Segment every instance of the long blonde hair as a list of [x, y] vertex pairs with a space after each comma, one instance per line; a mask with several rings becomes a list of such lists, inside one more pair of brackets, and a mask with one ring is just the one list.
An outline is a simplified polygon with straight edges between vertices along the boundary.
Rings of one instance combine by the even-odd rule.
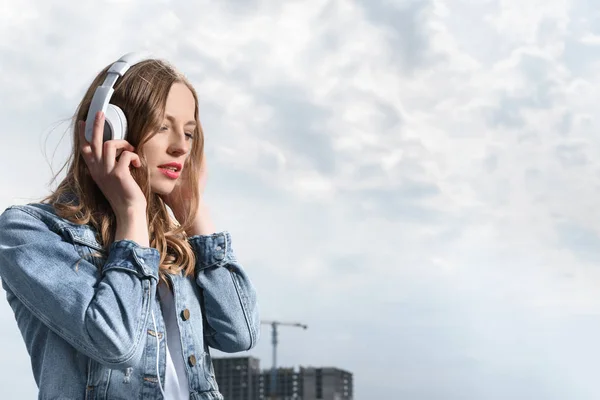
[[[144, 155], [144, 145], [159, 129], [163, 121], [167, 97], [172, 85], [178, 82], [185, 84], [192, 93], [196, 104], [195, 111], [196, 128], [191, 150], [184, 167], [189, 173], [182, 175], [188, 181], [179, 183], [187, 186], [193, 195], [191, 204], [198, 204], [198, 183], [200, 162], [203, 156], [204, 138], [198, 115], [198, 99], [196, 91], [186, 78], [165, 61], [153, 59], [144, 61], [131, 67], [129, 71], [117, 81], [111, 102], [122, 109], [127, 119], [128, 127], [126, 140], [134, 146], [142, 162], [142, 167], [131, 169], [132, 175], [145, 194], [147, 201], [147, 215], [150, 245], [160, 251], [160, 276], [164, 280], [166, 272], [176, 274], [182, 271], [186, 275], [193, 274], [196, 259], [184, 231], [190, 227], [196, 213], [195, 207], [191, 207], [187, 216], [177, 224], [170, 216], [165, 204], [159, 195], [151, 192], [148, 170]], [[109, 64], [97, 76], [87, 90], [73, 117], [73, 149], [69, 158], [53, 179], [65, 168], [68, 168], [66, 176], [52, 193], [40, 202], [52, 204], [58, 216], [77, 224], [88, 224], [96, 230], [98, 240], [106, 252], [115, 238], [116, 224], [116, 217], [109, 203], [91, 176], [80, 151], [81, 145], [77, 129], [77, 121], [86, 120], [88, 111], [95, 89], [105, 80]]]

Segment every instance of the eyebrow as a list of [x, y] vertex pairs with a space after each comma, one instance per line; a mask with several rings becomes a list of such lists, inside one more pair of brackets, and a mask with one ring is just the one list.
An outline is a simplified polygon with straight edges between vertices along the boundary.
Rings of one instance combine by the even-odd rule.
[[[184, 126], [196, 126], [196, 124], [195, 120], [191, 120], [187, 122], [186, 122]], [[175, 122], [175, 118], [171, 115], [166, 115], [165, 118], [170, 121], [173, 122]]]

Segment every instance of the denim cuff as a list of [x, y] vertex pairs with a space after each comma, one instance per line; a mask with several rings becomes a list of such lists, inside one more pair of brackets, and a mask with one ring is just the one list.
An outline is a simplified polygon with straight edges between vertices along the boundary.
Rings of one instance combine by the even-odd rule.
[[134, 273], [140, 277], [151, 277], [158, 280], [158, 272], [159, 268], [160, 254], [158, 250], [154, 248], [140, 246], [136, 242], [126, 239], [113, 242], [109, 248], [109, 252], [108, 257], [103, 269], [103, 273], [116, 269], [124, 270], [129, 272]]
[[195, 235], [188, 238], [188, 240], [194, 250], [196, 257], [196, 267], [200, 270], [214, 266], [221, 265], [227, 260], [231, 260], [234, 259], [234, 254], [231, 245], [231, 237], [229, 232], [225, 231], [209, 235]]

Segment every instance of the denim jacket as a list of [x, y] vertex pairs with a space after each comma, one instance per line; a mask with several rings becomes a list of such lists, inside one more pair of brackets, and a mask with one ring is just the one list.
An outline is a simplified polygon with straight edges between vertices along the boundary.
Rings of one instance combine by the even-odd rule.
[[[159, 250], [140, 246], [131, 240], [114, 241], [106, 254], [97, 241], [94, 229], [88, 225], [77, 225], [57, 216], [51, 205], [36, 203], [8, 207], [0, 216], [0, 275], [4, 289], [31, 358], [33, 373], [39, 392], [38, 399], [162, 399], [158, 379], [164, 384], [166, 361], [166, 331], [157, 294]], [[255, 346], [259, 337], [260, 325], [255, 288], [232, 251], [230, 233], [223, 232], [210, 235], [196, 235], [188, 239], [197, 258], [195, 276], [169, 275], [172, 285], [191, 399], [223, 399], [216, 382], [209, 347], [225, 352], [245, 351]], [[157, 377], [157, 338], [159, 373]]]

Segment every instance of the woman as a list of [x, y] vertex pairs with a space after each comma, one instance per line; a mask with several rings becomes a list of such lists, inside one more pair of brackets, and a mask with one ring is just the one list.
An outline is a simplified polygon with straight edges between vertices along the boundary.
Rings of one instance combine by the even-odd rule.
[[[260, 326], [255, 289], [234, 254], [229, 232], [216, 233], [203, 200], [206, 173], [203, 151], [203, 134], [198, 116], [198, 96], [189, 81], [164, 61], [153, 59], [131, 61], [125, 56], [99, 74], [87, 91], [75, 114], [74, 145], [66, 177], [52, 194], [38, 203], [8, 207], [0, 217], [0, 277], [30, 356], [40, 399], [224, 399], [219, 392], [209, 352], [209, 346], [225, 352], [245, 351], [256, 345]], [[110, 132], [117, 130], [102, 111], [91, 113], [99, 107], [95, 92], [105, 93], [105, 110], [120, 107], [126, 120], [126, 139], [110, 139]], [[105, 90], [107, 85], [114, 88], [114, 93]]]

